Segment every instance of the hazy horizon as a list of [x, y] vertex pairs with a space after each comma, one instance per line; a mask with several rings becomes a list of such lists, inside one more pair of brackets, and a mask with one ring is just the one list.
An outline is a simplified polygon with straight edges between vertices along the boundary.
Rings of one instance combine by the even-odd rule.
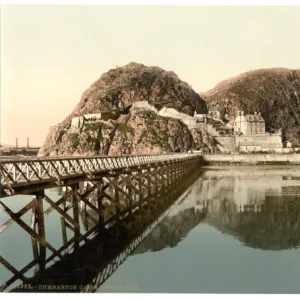
[[296, 69], [300, 67], [300, 40], [300, 6], [217, 6], [191, 5], [187, 6], [155, 5], [120, 5], [116, 6], [100, 5], [2, 5], [1, 14], [1, 130], [0, 143], [14, 144], [17, 136], [20, 145], [25, 145], [28, 136], [32, 146], [40, 146], [44, 143], [50, 127], [62, 121], [75, 107], [79, 101], [83, 92], [105, 72], [112, 68], [125, 65], [132, 61], [150, 66], [155, 65], [175, 72], [181, 80], [188, 82], [196, 92], [202, 92], [212, 88], [221, 81], [251, 70], [266, 68], [287, 68]]

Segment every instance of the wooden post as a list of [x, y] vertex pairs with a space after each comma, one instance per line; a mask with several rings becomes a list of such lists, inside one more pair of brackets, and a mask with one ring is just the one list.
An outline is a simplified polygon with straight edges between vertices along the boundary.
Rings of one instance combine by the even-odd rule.
[[158, 201], [159, 197], [161, 194], [159, 188], [159, 180], [158, 176], [159, 172], [159, 168], [160, 168], [158, 164], [157, 163], [155, 170], [155, 198], [154, 196], [155, 202], [155, 208], [157, 211], [159, 204], [158, 206]]
[[[32, 207], [32, 211], [31, 228], [32, 230], [36, 231], [37, 220], [36, 215], [36, 207], [34, 204]], [[38, 246], [36, 238], [35, 238], [31, 235], [32, 246], [33, 254], [33, 258], [36, 259], [38, 258]], [[34, 273], [35, 275], [38, 271], [38, 265], [35, 265], [34, 269]], [[35, 197], [34, 200], [35, 202]]]
[[152, 201], [152, 194], [151, 183], [151, 179], [150, 175], [151, 176], [150, 174], [151, 168], [147, 170], [147, 177], [146, 175], [147, 181], [148, 193], [147, 198], [148, 196], [148, 202], [151, 203]]
[[172, 166], [172, 183], [173, 185], [176, 181], [176, 164], [175, 162]]
[[[43, 201], [45, 194], [44, 195], [44, 190], [41, 191], [35, 194], [35, 200], [34, 198], [35, 204], [36, 220], [38, 228], [38, 234], [41, 238], [45, 240], [45, 235], [44, 216], [43, 205]], [[45, 269], [46, 251], [46, 247], [40, 243], [39, 244], [39, 270], [42, 275]]]
[[120, 202], [119, 198], [118, 181], [119, 175], [115, 175], [113, 182], [114, 189], [114, 193], [115, 209], [116, 219], [116, 223], [118, 234], [119, 237], [120, 225]]
[[[62, 215], [60, 218], [61, 218], [61, 222], [62, 232], [63, 243], [66, 244], [68, 240], [67, 239], [66, 223], [65, 219]], [[66, 212], [66, 200], [64, 200], [62, 204], [63, 204], [63, 211]]]
[[129, 225], [130, 229], [132, 229], [133, 223], [133, 196], [131, 184], [131, 173], [128, 173], [126, 177], [127, 195], [128, 202], [129, 208]]
[[99, 244], [99, 252], [102, 256], [103, 251], [104, 235], [104, 220], [103, 201], [103, 194], [102, 189], [103, 185], [103, 181], [101, 178], [101, 180], [96, 182], [97, 188], [97, 197], [98, 215], [98, 226]]
[[139, 201], [139, 214], [141, 217], [141, 221], [143, 221], [142, 218], [142, 214], [143, 200], [144, 196], [143, 198], [142, 180], [142, 176], [143, 176], [141, 169], [139, 169], [138, 172], [138, 185]]
[[75, 265], [74, 265], [76, 269], [79, 267], [79, 238], [80, 232], [79, 223], [79, 212], [78, 193], [78, 188], [79, 188], [78, 184], [72, 184], [71, 189], [72, 187], [72, 199], [73, 209], [74, 229], [74, 249]]

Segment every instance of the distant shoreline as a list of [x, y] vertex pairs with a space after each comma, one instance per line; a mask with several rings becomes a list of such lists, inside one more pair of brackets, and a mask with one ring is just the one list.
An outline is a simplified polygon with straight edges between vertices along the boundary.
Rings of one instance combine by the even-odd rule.
[[209, 165], [300, 165], [300, 153], [280, 153], [272, 154], [268, 153], [264, 154], [259, 153], [250, 153], [244, 154], [203, 154], [203, 161]]

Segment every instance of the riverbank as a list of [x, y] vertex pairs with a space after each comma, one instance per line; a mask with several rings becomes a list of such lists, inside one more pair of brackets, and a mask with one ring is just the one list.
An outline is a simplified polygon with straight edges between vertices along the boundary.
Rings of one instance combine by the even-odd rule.
[[293, 153], [262, 154], [252, 153], [250, 154], [203, 154], [203, 158], [205, 162], [209, 165], [300, 165], [300, 154]]

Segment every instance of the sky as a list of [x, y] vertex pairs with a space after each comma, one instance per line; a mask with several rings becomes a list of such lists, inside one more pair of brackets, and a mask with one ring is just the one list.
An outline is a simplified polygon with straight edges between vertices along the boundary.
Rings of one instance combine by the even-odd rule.
[[32, 146], [40, 146], [44, 143], [50, 127], [62, 121], [76, 106], [85, 90], [105, 72], [112, 68], [134, 62], [174, 71], [183, 80], [187, 82], [199, 93], [214, 87], [217, 83], [228, 78], [253, 69], [280, 67], [291, 68], [300, 68], [300, 6], [264, 6], [172, 5], [137, 6], [123, 5], [108, 6], [100, 5], [1, 5], [1, 127], [0, 144], [14, 144], [17, 136], [20, 145], [25, 145], [27, 136]]

